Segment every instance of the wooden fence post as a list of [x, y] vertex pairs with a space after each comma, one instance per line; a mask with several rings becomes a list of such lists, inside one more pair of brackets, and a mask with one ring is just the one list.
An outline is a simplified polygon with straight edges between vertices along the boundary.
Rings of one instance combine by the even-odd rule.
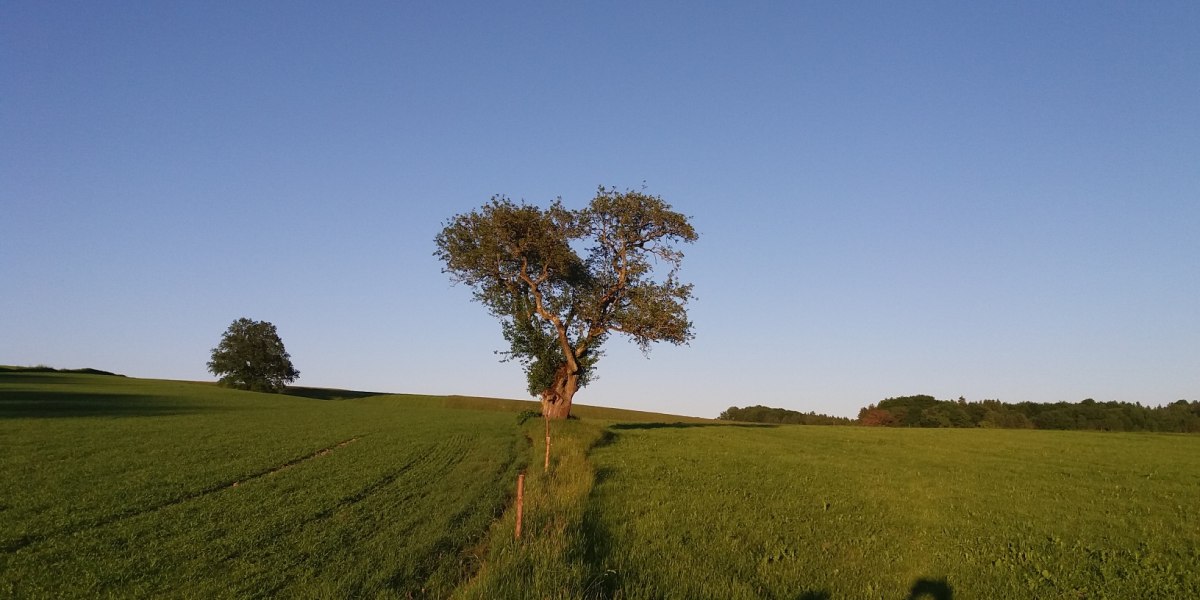
[[544, 471], [547, 472], [549, 471], [551, 439], [550, 434], [550, 423], [549, 418], [544, 417], [545, 425], [545, 448]]
[[515, 537], [516, 539], [520, 539], [522, 530], [523, 512], [524, 484], [525, 475], [523, 472], [518, 475], [517, 492], [516, 514]]

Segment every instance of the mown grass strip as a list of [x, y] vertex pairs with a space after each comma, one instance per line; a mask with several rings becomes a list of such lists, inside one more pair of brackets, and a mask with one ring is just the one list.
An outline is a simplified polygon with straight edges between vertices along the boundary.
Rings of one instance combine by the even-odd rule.
[[570, 421], [552, 424], [553, 444], [549, 471], [544, 470], [541, 459], [544, 446], [531, 440], [542, 440], [543, 423], [539, 418], [526, 423], [524, 431], [529, 441], [526, 460], [530, 466], [526, 472], [524, 531], [520, 539], [514, 539], [515, 511], [512, 506], [493, 524], [483, 552], [485, 559], [475, 578], [456, 591], [455, 598], [565, 598], [598, 597], [603, 581], [591, 562], [591, 537], [585, 523], [587, 500], [595, 481], [595, 472], [588, 457], [591, 448], [605, 436], [604, 422]]

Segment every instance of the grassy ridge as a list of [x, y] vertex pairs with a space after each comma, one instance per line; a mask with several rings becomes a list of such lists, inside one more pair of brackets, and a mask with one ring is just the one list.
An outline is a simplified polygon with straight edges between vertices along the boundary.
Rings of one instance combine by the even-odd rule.
[[[514, 539], [515, 512], [511, 509], [494, 524], [485, 555], [483, 566], [477, 577], [458, 591], [455, 597], [477, 599], [506, 598], [567, 598], [596, 597], [603, 589], [603, 573], [597, 571], [589, 556], [591, 539], [585, 518], [588, 498], [595, 483], [595, 474], [587, 455], [591, 448], [605, 436], [602, 423], [571, 421], [553, 424], [552, 460], [548, 471], [543, 468], [544, 444], [530, 444], [525, 494], [525, 515], [522, 539]], [[524, 431], [531, 440], [543, 441], [543, 421], [528, 422]]]
[[[580, 419], [613, 422], [652, 422], [675, 423], [713, 423], [717, 421], [702, 418], [634, 410], [573, 404], [572, 409], [572, 416]], [[497, 410], [518, 413], [524, 411], [540, 412], [540, 403], [533, 400], [520, 400], [489, 398], [451, 395], [445, 397], [444, 405], [450, 408], [460, 408], [476, 410]]]

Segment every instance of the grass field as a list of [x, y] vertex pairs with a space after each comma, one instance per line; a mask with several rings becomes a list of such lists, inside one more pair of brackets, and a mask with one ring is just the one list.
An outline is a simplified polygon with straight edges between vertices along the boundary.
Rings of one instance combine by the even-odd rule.
[[465, 550], [475, 544], [508, 503], [511, 484], [524, 456], [511, 414], [445, 409], [439, 399], [391, 396], [332, 401], [236, 392], [199, 384], [142, 381], [111, 377], [45, 374], [0, 374], [0, 439], [5, 450], [0, 459], [0, 597], [193, 595], [199, 597], [403, 595], [424, 590], [443, 596], [474, 568]]
[[588, 509], [594, 536], [601, 540], [603, 566], [614, 573], [613, 588], [628, 597], [785, 598], [903, 598], [920, 589], [967, 598], [1197, 598], [1200, 588], [1200, 437], [1070, 432], [802, 427], [759, 428], [615, 426], [615, 438], [592, 454], [599, 478]]
[[[205, 384], [65, 373], [0, 373], [0, 597], [117, 597], [806, 598], [1007, 598], [1200, 598], [1200, 440], [1199, 436], [1068, 432], [739, 426], [641, 412], [579, 407], [580, 420], [555, 424], [551, 471], [541, 469], [541, 420], [518, 424], [513, 415], [533, 403], [478, 398], [382, 395], [337, 390], [295, 389], [293, 397], [236, 392]], [[519, 471], [527, 470], [525, 536], [514, 541], [513, 484]]]

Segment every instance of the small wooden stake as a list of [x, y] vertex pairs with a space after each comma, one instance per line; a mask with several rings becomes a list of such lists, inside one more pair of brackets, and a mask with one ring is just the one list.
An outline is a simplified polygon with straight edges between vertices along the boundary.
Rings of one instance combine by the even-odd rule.
[[548, 473], [550, 460], [550, 451], [551, 443], [549, 418], [544, 417], [545, 425], [545, 448], [544, 471]]
[[521, 536], [523, 516], [523, 507], [524, 485], [525, 473], [520, 473], [518, 477], [517, 490], [516, 516], [515, 537], [518, 540]]

